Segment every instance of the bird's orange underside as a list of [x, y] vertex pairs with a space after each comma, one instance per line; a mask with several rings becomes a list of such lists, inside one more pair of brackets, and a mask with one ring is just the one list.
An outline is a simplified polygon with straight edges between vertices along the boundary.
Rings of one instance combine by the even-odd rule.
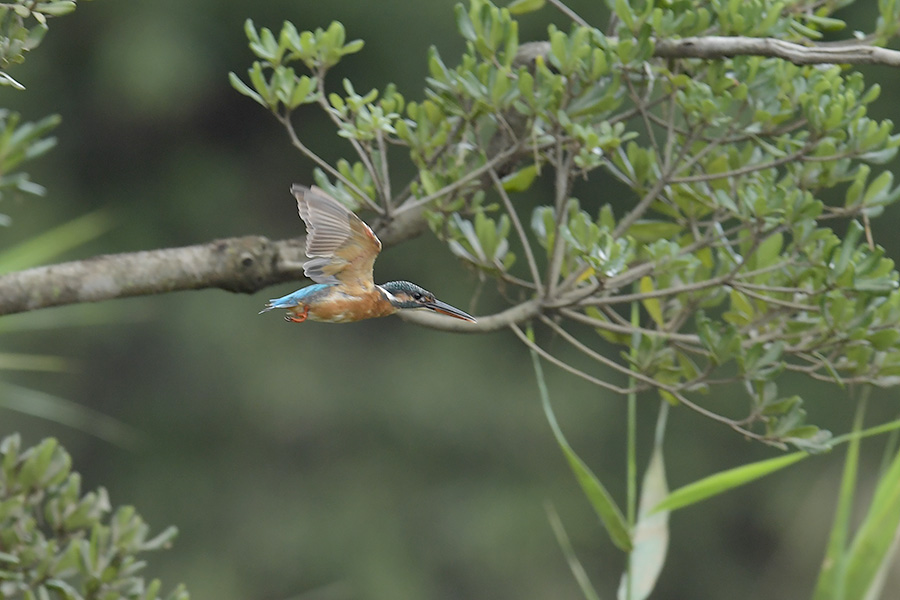
[[386, 300], [383, 295], [374, 290], [374, 293], [361, 297], [348, 296], [343, 298], [334, 298], [325, 303], [320, 303], [313, 306], [303, 304], [291, 309], [293, 316], [287, 317], [290, 321], [300, 323], [309, 320], [328, 322], [352, 322], [367, 319], [387, 316], [396, 313], [397, 309]]

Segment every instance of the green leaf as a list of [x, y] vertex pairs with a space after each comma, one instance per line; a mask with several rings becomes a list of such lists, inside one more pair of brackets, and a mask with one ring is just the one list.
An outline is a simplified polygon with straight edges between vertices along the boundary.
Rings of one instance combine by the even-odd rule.
[[[859, 451], [861, 438], [857, 435], [851, 439], [847, 449], [837, 506], [826, 552], [813, 596], [813, 600], [832, 600], [840, 596], [843, 579], [844, 565], [844, 553], [847, 541], [853, 501], [854, 491], [858, 473]], [[857, 407], [853, 430], [856, 435], [861, 431], [864, 412], [864, 402]]]
[[249, 70], [249, 75], [251, 83], [258, 94], [265, 102], [265, 106], [273, 107], [278, 103], [274, 99], [269, 85], [266, 81], [261, 62], [255, 61]]
[[622, 21], [628, 29], [634, 31], [635, 23], [635, 15], [629, 5], [628, 0], [614, 0], [615, 9], [615, 13]]
[[343, 46], [341, 50], [342, 55], [350, 54], [359, 52], [364, 46], [364, 40], [358, 39], [350, 42]]
[[38, 4], [34, 7], [33, 11], [55, 16], [59, 16], [70, 13], [76, 9], [76, 2], [69, 0], [63, 0], [42, 4]]
[[842, 20], [830, 17], [816, 15], [814, 14], [807, 14], [803, 17], [809, 22], [816, 25], [821, 29], [825, 31], [836, 31], [844, 29], [846, 27], [846, 23]]
[[[654, 449], [642, 483], [638, 517], [633, 536], [634, 547], [630, 556], [631, 589], [627, 600], [643, 600], [649, 597], [654, 588], [665, 562], [669, 542], [668, 511], [652, 511], [665, 498], [668, 492], [662, 448], [658, 444]], [[621, 600], [626, 600], [626, 582], [629, 573], [623, 573], [617, 596]]]
[[890, 189], [893, 182], [893, 174], [889, 171], [884, 171], [868, 186], [862, 200], [862, 204], [865, 206], [884, 204], [891, 194]]
[[10, 410], [44, 419], [82, 431], [122, 448], [137, 448], [143, 440], [139, 431], [113, 418], [67, 399], [4, 382], [0, 382], [0, 408]]
[[458, 29], [460, 33], [466, 40], [474, 42], [478, 37], [468, 13], [462, 4], [457, 4], [455, 7], [455, 12]]
[[[665, 323], [660, 302], [658, 298], [643, 298], [642, 303], [648, 313], [657, 325], [663, 327]], [[647, 294], [654, 291], [653, 279], [648, 276], [643, 276], [639, 283], [640, 293]]]
[[878, 483], [872, 502], [848, 552], [845, 576], [844, 598], [879, 598], [878, 590], [883, 583], [882, 571], [892, 557], [896, 538], [900, 529], [900, 453], [898, 453], [887, 470]]
[[421, 183], [426, 193], [430, 195], [436, 193], [441, 187], [430, 171], [422, 169], [419, 173]]
[[685, 507], [751, 482], [795, 463], [809, 456], [804, 452], [795, 452], [790, 454], [745, 465], [714, 474], [682, 487], [674, 491], [654, 508], [654, 512], [667, 510], [672, 511]]
[[105, 233], [112, 227], [113, 221], [106, 210], [100, 209], [58, 226], [44, 233], [29, 239], [0, 253], [0, 273], [10, 272], [37, 265], [52, 259]]
[[233, 88], [240, 93], [251, 98], [258, 103], [265, 107], [269, 107], [260, 95], [242, 81], [236, 73], [230, 71], [229, 76], [229, 80]]
[[637, 241], [642, 243], [647, 244], [663, 239], [673, 239], [685, 230], [684, 225], [675, 222], [652, 220], [639, 220], [630, 226], [627, 233]]
[[570, 568], [584, 595], [587, 600], [600, 600], [599, 596], [591, 583], [587, 573], [575, 554], [563, 525], [558, 515], [553, 506], [548, 504], [546, 508], [550, 525], [565, 556]]
[[510, 13], [514, 15], [530, 13], [541, 9], [545, 4], [546, 0], [513, 0], [507, 7]]
[[632, 543], [624, 516], [612, 497], [596, 476], [578, 456], [568, 443], [563, 434], [557, 422], [551, 406], [538, 355], [533, 349], [531, 353], [544, 411], [554, 435], [581, 487], [614, 543], [619, 548], [626, 552], [632, 550]]
[[536, 165], [532, 164], [506, 176], [501, 180], [503, 185], [504, 190], [514, 192], [521, 192], [530, 188], [537, 174], [538, 170]]
[[0, 370], [40, 371], [47, 372], [64, 372], [73, 370], [71, 362], [67, 359], [58, 356], [38, 354], [12, 353], [8, 353], [0, 352]]
[[755, 269], [766, 267], [776, 262], [780, 257], [783, 245], [783, 236], [779, 231], [763, 239], [756, 253], [756, 260]]

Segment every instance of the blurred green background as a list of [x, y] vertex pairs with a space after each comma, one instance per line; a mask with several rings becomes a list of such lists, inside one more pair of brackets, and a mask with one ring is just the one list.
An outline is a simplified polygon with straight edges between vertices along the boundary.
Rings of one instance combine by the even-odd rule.
[[[418, 328], [392, 318], [342, 326], [315, 324], [288, 326], [276, 315], [255, 315], [265, 300], [299, 287], [285, 284], [250, 297], [209, 290], [54, 309], [0, 319], [0, 352], [54, 353], [72, 359], [73, 372], [50, 375], [3, 374], [3, 379], [67, 398], [126, 423], [138, 432], [140, 444], [124, 449], [74, 429], [0, 408], [0, 435], [21, 430], [28, 445], [53, 434], [71, 451], [88, 488], [107, 486], [114, 504], [134, 504], [156, 531], [175, 523], [181, 532], [173, 550], [150, 556], [149, 574], [163, 578], [167, 589], [182, 580], [195, 598], [216, 600], [470, 598], [575, 598], [581, 595], [547, 523], [545, 503], [555, 505], [589, 574], [606, 599], [612, 597], [623, 565], [564, 462], [540, 408], [528, 353], [509, 333], [462, 337]], [[66, 258], [198, 243], [245, 233], [287, 239], [303, 232], [288, 188], [292, 182], [310, 183], [312, 165], [295, 152], [271, 115], [229, 87], [227, 71], [244, 74], [252, 59], [242, 30], [245, 18], [275, 29], [287, 18], [304, 30], [343, 21], [350, 39], [363, 38], [367, 46], [332, 72], [331, 86], [348, 76], [360, 92], [393, 81], [408, 99], [421, 98], [428, 45], [436, 45], [449, 65], [463, 48], [455, 29], [452, 0], [364, 3], [353, 1], [97, 0], [55, 22], [41, 48], [10, 73], [28, 88], [24, 93], [0, 87], [0, 106], [18, 109], [31, 121], [56, 111], [63, 116], [58, 148], [27, 168], [49, 191], [46, 198], [0, 204], [14, 224], [0, 231], [3, 249], [96, 208], [108, 210], [116, 228]], [[661, 598], [792, 598], [809, 596], [830, 526], [842, 457], [836, 452], [673, 516], [671, 552], [656, 594]], [[581, 456], [624, 503], [624, 401], [548, 367], [550, 391], [562, 427]], [[774, 454], [684, 410], [671, 414], [666, 458], [673, 488], [718, 470]], [[376, 268], [376, 280], [411, 278], [450, 303], [480, 315], [498, 305], [468, 303], [479, 281], [431, 237], [425, 236], [384, 252]], [[799, 380], [782, 384], [804, 394], [812, 420], [836, 431], [847, 431], [853, 406], [839, 389]], [[297, 128], [311, 146], [329, 161], [351, 154], [320, 113], [309, 109]], [[897, 118], [898, 72], [873, 67], [865, 73], [884, 88], [874, 116]], [[900, 256], [896, 209], [875, 224], [876, 239], [895, 257]], [[563, 18], [548, 9], [522, 20], [521, 40], [543, 39], [548, 18], [563, 26]], [[657, 400], [647, 396], [640, 409], [641, 440], [650, 443]], [[876, 3], [860, 2], [847, 17], [854, 28], [869, 29]], [[876, 393], [872, 413], [887, 418], [897, 411], [893, 392]], [[598, 1], [571, 3], [586, 19], [603, 23]], [[866, 457], [877, 465], [880, 448], [870, 443]], [[642, 469], [650, 451], [644, 446], [639, 453]]]

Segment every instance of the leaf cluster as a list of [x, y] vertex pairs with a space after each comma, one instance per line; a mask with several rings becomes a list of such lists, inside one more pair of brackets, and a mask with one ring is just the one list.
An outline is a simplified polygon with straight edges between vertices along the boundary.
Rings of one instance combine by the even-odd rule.
[[[10, 67], [23, 62], [27, 53], [33, 50], [40, 44], [48, 30], [48, 19], [72, 12], [76, 7], [76, 0], [17, 0], [0, 4], [0, 85], [24, 91], [24, 86], [7, 72]], [[14, 171], [24, 162], [42, 155], [55, 145], [56, 139], [46, 134], [60, 123], [59, 115], [52, 115], [35, 122], [21, 122], [19, 113], [0, 109], [0, 200], [5, 193], [23, 193], [33, 195], [42, 195], [46, 192], [43, 187], [31, 181], [27, 173]], [[0, 225], [10, 224], [7, 215], [0, 214]]]
[[[624, 393], [654, 390], [669, 403], [686, 405], [762, 442], [822, 450], [830, 434], [806, 423], [803, 399], [778, 393], [779, 375], [791, 371], [844, 386], [853, 382], [889, 386], [900, 383], [900, 295], [896, 265], [872, 239], [870, 223], [900, 197], [891, 172], [876, 170], [896, 154], [900, 141], [890, 121], [872, 120], [866, 111], [881, 89], [866, 85], [860, 73], [828, 65], [798, 66], [776, 58], [737, 56], [716, 61], [655, 59], [654, 44], [659, 38], [705, 35], [771, 36], [796, 41], [810, 40], [843, 25], [832, 13], [849, 2], [611, 2], [616, 17], [604, 31], [576, 19], [568, 31], [549, 25], [546, 41], [521, 43], [515, 14], [541, 8], [542, 2], [515, 2], [508, 10], [483, 0], [456, 7], [456, 23], [467, 49], [453, 67], [431, 48], [424, 99], [408, 102], [392, 85], [360, 95], [344, 80], [343, 94], [325, 91], [326, 72], [341, 56], [361, 49], [362, 42], [345, 43], [342, 27], [299, 33], [287, 22], [279, 35], [247, 25], [251, 50], [260, 58], [251, 69], [249, 87], [232, 75], [234, 87], [276, 113], [297, 147], [318, 163], [318, 183], [339, 198], [393, 216], [425, 206], [429, 226], [464, 261], [508, 290], [510, 285], [542, 303], [542, 322], [614, 376], [606, 388]], [[328, 166], [295, 134], [290, 112], [301, 103], [318, 103], [357, 152], [358, 162]], [[387, 147], [404, 147], [418, 174], [396, 194], [392, 185]], [[724, 415], [711, 390], [738, 383], [748, 398], [746, 412], [740, 419]], [[624, 191], [614, 198], [595, 186], [580, 199], [571, 195], [576, 179], [616, 179]], [[535, 181], [552, 183], [552, 191], [527, 215], [522, 201]], [[895, 1], [882, 0], [875, 38], [893, 34], [885, 23], [900, 11]], [[611, 378], [567, 365], [568, 370], [596, 383]], [[311, 75], [298, 75], [283, 65], [289, 60], [302, 61]], [[625, 313], [634, 302], [644, 310], [636, 324]], [[634, 351], [607, 360], [609, 344]]]
[[[0, 440], [0, 596], [7, 599], [42, 600], [121, 599], [158, 600], [161, 584], [158, 579], [148, 583], [139, 575], [145, 564], [142, 553], [169, 547], [177, 532], [174, 526], [151, 538], [148, 526], [132, 506], [124, 506], [113, 511], [105, 488], [82, 494], [80, 474], [71, 471], [71, 457], [52, 437], [31, 448], [22, 448], [19, 436], [13, 435]], [[180, 586], [165, 597], [169, 600], [187, 600], [189, 596]]]
[[5, 72], [10, 66], [24, 62], [26, 53], [36, 48], [41, 42], [48, 29], [48, 19], [64, 15], [74, 11], [76, 7], [76, 0], [16, 0], [0, 4], [0, 85], [12, 86], [20, 90], [25, 87]]

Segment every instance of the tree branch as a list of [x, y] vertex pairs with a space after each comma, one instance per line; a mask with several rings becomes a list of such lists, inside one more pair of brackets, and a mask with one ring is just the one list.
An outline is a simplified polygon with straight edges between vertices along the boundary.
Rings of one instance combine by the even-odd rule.
[[[707, 36], [676, 39], [655, 39], [654, 55], [663, 58], [700, 58], [713, 60], [743, 55], [752, 55], [781, 58], [798, 65], [817, 64], [867, 64], [900, 67], [900, 51], [883, 48], [852, 40], [842, 42], [802, 45], [773, 38], [757, 38], [733, 36]], [[550, 43], [541, 41], [522, 44], [517, 55], [517, 64], [523, 64], [539, 55], [547, 56], [550, 51]]]
[[863, 43], [842, 42], [838, 44], [821, 43], [807, 46], [771, 38], [760, 38], [717, 36], [657, 40], [654, 52], [655, 56], [666, 58], [694, 58], [717, 59], [742, 55], [753, 55], [782, 58], [798, 65], [811, 64], [868, 64], [900, 67], [900, 51], [883, 48]]
[[[29, 269], [0, 275], [0, 315], [10, 314], [63, 305], [169, 292], [213, 288], [240, 293], [253, 293], [274, 284], [302, 279], [305, 259], [305, 237], [274, 242], [262, 236], [248, 236], [217, 240], [204, 244], [183, 247], [97, 256], [88, 259]], [[424, 220], [420, 211], [411, 211], [392, 220], [388, 226], [377, 231], [385, 247], [393, 246], [418, 235], [424, 230]]]
[[272, 284], [302, 277], [303, 244], [297, 240], [271, 241], [261, 235], [217, 240], [206, 244], [175, 248], [96, 256], [88, 259], [29, 269], [0, 275], [0, 315], [9, 314], [62, 305], [186, 290], [218, 288], [234, 292], [252, 293]]
[[[218, 288], [234, 292], [251, 293], [277, 283], [301, 278], [304, 256], [302, 239], [272, 241], [260, 235], [219, 240], [194, 246], [104, 256], [0, 275], [0, 315], [68, 304], [185, 290]], [[741, 55], [753, 55], [777, 57], [799, 64], [870, 64], [900, 67], [900, 52], [853, 41], [802, 45], [771, 38], [709, 36], [657, 40], [654, 53], [657, 57], [716, 59]], [[477, 325], [423, 319], [429, 326], [457, 331], [482, 331], [499, 329], [536, 315], [541, 310], [537, 303], [527, 302], [492, 317], [481, 318]], [[404, 205], [378, 233], [387, 248], [418, 235], [424, 228], [420, 201]], [[549, 52], [549, 42], [532, 42], [521, 46], [516, 62], [520, 63]], [[488, 170], [496, 165], [491, 161], [479, 170]], [[511, 157], [503, 156], [495, 158], [499, 163]], [[409, 318], [419, 323], [421, 314]]]
[[540, 313], [542, 308], [538, 300], [533, 299], [514, 306], [502, 312], [487, 316], [479, 316], [476, 323], [450, 318], [422, 310], [402, 311], [397, 314], [405, 321], [437, 330], [460, 333], [482, 333], [500, 330], [528, 320], [535, 317]]

